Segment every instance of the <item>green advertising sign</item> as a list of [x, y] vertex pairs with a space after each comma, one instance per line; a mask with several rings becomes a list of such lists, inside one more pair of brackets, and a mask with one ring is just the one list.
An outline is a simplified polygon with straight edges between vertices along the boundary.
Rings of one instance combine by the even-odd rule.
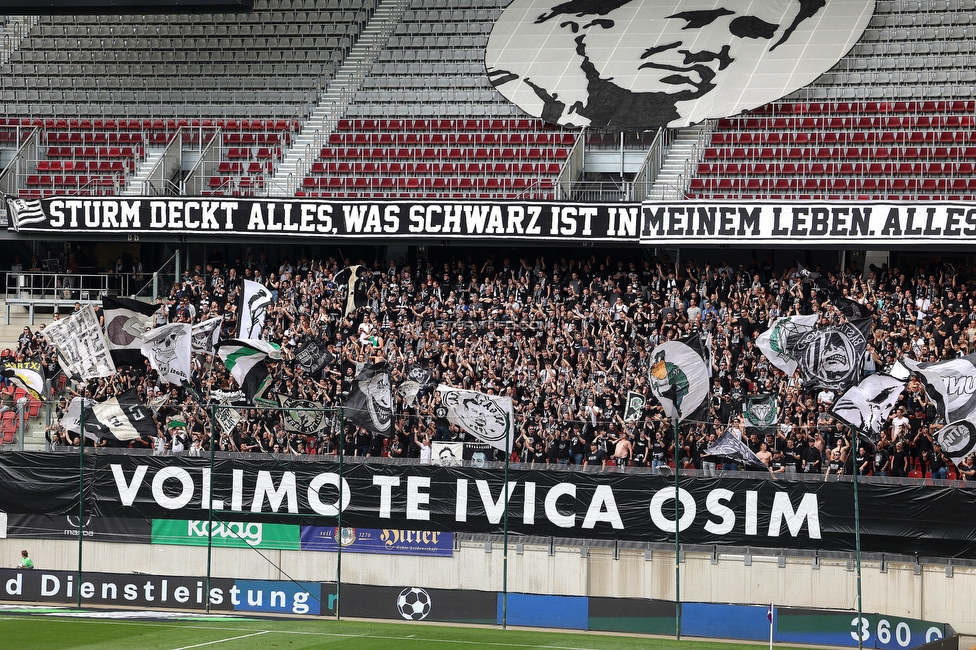
[[[214, 547], [273, 549], [286, 550], [300, 550], [300, 526], [279, 524], [252, 522], [234, 522], [212, 521], [212, 543]], [[160, 520], [152, 520], [152, 544], [203, 546], [208, 545], [208, 520]]]

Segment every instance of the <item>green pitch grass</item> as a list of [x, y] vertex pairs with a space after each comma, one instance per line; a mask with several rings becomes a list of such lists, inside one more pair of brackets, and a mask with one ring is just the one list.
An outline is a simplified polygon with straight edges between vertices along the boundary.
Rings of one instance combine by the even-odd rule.
[[91, 649], [96, 650], [135, 650], [150, 649], [187, 650], [194, 648], [233, 650], [252, 648], [280, 648], [284, 650], [302, 650], [316, 648], [333, 648], [375, 650], [434, 650], [456, 648], [470, 649], [481, 648], [508, 650], [519, 648], [595, 650], [660, 649], [680, 647], [685, 650], [743, 650], [767, 646], [732, 643], [714, 643], [683, 639], [679, 644], [673, 639], [595, 634], [578, 634], [437, 625], [399, 624], [341, 621], [225, 619], [186, 621], [94, 620], [51, 616], [0, 614], [0, 637], [3, 647], [39, 650]]

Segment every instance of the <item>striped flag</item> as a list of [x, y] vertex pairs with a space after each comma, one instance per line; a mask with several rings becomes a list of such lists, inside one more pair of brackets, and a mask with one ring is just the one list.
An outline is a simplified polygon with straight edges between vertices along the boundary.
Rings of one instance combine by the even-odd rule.
[[280, 346], [274, 343], [257, 339], [229, 339], [220, 342], [216, 349], [219, 356], [228, 370], [244, 392], [248, 400], [253, 403], [254, 398], [261, 396], [270, 384], [271, 379], [266, 366], [266, 359], [271, 358], [277, 360], [281, 359]]
[[14, 230], [18, 230], [22, 226], [41, 222], [47, 219], [42, 207], [41, 201], [37, 199], [32, 200], [8, 198], [7, 203], [8, 208]]

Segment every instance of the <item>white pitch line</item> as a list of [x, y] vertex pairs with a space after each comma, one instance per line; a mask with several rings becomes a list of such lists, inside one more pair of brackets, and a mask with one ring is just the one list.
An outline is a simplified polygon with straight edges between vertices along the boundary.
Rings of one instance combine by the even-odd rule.
[[235, 640], [262, 635], [270, 632], [270, 630], [265, 630], [254, 633], [233, 637], [202, 643], [180, 647], [174, 650], [190, 650], [188, 649], [212, 645]]

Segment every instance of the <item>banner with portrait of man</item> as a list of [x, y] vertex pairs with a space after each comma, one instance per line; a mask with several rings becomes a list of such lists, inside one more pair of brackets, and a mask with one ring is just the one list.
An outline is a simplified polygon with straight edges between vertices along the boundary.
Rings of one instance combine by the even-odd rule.
[[305, 434], [315, 434], [327, 428], [328, 421], [327, 414], [322, 404], [306, 400], [288, 397], [279, 394], [278, 399], [283, 409], [281, 413], [282, 423], [285, 430]]
[[513, 0], [497, 20], [488, 39], [485, 62], [489, 80], [500, 93], [529, 114], [558, 125], [640, 131], [682, 127], [755, 109], [807, 86], [836, 64], [857, 42], [874, 13], [875, 0], [725, 0], [703, 3], [698, 0]]
[[867, 340], [872, 324], [872, 319], [862, 319], [814, 329], [792, 338], [787, 343], [786, 352], [797, 364], [805, 388], [824, 388], [832, 390], [843, 390], [861, 380]]
[[358, 426], [374, 434], [388, 437], [392, 435], [394, 422], [393, 393], [389, 364], [385, 362], [366, 365], [356, 378], [347, 398], [342, 406], [346, 419]]

